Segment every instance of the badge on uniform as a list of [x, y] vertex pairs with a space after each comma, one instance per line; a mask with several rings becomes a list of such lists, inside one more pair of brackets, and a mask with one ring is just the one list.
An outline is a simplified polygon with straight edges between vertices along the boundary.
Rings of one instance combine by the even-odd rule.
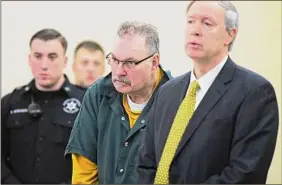
[[63, 110], [67, 113], [72, 114], [78, 112], [80, 108], [81, 104], [79, 100], [75, 98], [71, 98], [66, 100], [63, 102]]

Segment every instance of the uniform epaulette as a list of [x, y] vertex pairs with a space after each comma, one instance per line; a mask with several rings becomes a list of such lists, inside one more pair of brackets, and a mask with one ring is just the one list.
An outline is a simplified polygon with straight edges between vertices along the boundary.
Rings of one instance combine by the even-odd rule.
[[19, 86], [15, 88], [15, 91], [20, 91], [25, 92], [30, 90], [30, 86], [28, 85], [21, 85], [23, 86]]
[[20, 90], [24, 88], [26, 85], [22, 85], [20, 86], [19, 86], [14, 89], [19, 90]]

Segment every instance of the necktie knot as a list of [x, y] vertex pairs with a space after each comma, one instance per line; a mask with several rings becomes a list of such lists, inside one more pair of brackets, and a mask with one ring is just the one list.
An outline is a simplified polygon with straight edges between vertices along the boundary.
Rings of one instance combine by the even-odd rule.
[[190, 84], [190, 87], [187, 95], [190, 96], [188, 95], [192, 96], [190, 95], [195, 96], [198, 89], [200, 89], [200, 85], [199, 84], [196, 80], [194, 81]]

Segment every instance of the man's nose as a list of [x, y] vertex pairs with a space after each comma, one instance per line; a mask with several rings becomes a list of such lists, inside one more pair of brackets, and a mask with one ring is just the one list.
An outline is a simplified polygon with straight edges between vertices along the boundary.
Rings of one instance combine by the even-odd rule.
[[88, 72], [94, 72], [95, 70], [95, 66], [90, 64], [90, 65], [87, 66], [86, 69]]
[[191, 26], [189, 27], [191, 28], [187, 28], [190, 30], [190, 34], [194, 36], [201, 36], [202, 35], [201, 24], [202, 23], [196, 22]]
[[116, 70], [115, 70], [117, 75], [126, 75], [126, 71], [124, 70], [123, 63], [122, 62], [118, 62], [120, 63], [116, 66]]
[[48, 63], [49, 63], [48, 59], [44, 58], [41, 62], [41, 67], [43, 70], [47, 70], [48, 68]]

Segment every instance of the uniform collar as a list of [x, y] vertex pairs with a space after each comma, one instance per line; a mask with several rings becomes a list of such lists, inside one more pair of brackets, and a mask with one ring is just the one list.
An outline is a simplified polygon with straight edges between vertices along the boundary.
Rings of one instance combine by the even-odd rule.
[[[68, 78], [64, 73], [65, 82], [64, 80], [64, 82], [60, 89], [57, 91], [61, 91], [64, 92], [70, 97], [72, 97], [74, 92], [72, 91], [74, 91], [73, 87]], [[27, 93], [33, 93], [35, 94], [40, 91], [36, 88], [35, 83], [35, 79], [32, 79], [27, 85], [22, 88], [21, 95]]]

